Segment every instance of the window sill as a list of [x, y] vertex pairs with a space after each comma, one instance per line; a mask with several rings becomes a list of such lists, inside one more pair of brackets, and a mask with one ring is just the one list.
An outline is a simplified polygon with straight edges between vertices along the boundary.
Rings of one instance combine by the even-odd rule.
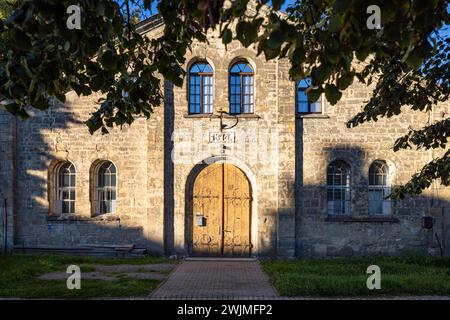
[[218, 116], [213, 114], [184, 114], [184, 118], [218, 118]]
[[327, 115], [321, 114], [316, 114], [310, 113], [312, 114], [297, 114], [296, 117], [298, 119], [328, 119], [331, 118]]
[[[256, 114], [234, 114], [236, 115], [230, 114], [224, 114], [222, 117], [225, 119], [233, 119], [237, 118], [242, 119], [253, 119], [258, 120], [262, 117]], [[215, 118], [220, 118], [220, 115], [216, 114], [186, 114], [185, 113], [184, 118], [204, 118], [208, 119]]]
[[227, 114], [222, 117], [227, 118], [234, 118], [251, 119], [256, 119], [258, 120], [262, 117], [256, 114]]
[[92, 216], [86, 217], [88, 216], [74, 215], [76, 214], [70, 215], [60, 215], [52, 214], [54, 215], [47, 216], [47, 221], [52, 222], [80, 222], [85, 221], [89, 222], [96, 221], [120, 221], [120, 217], [115, 214], [113, 215], [100, 215]]
[[332, 215], [328, 215], [325, 219], [325, 221], [330, 222], [345, 222], [366, 223], [397, 223], [401, 221], [397, 218], [390, 216], [379, 216], [375, 217], [369, 216], [359, 217], [355, 217], [344, 215], [338, 215], [334, 216]]

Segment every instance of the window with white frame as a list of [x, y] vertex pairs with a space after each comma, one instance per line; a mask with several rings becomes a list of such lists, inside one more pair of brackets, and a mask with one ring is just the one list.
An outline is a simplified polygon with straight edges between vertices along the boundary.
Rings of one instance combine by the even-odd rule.
[[230, 86], [229, 90], [230, 108], [230, 113], [233, 114], [254, 113], [254, 73], [253, 69], [250, 64], [245, 61], [239, 61], [232, 65], [230, 72]]
[[213, 112], [213, 70], [211, 66], [206, 62], [198, 62], [193, 65], [190, 69], [189, 74], [189, 114], [209, 114]]
[[339, 160], [333, 162], [328, 166], [327, 173], [327, 196], [328, 214], [332, 215], [343, 214], [350, 214], [350, 201], [351, 173], [350, 166], [346, 162]]
[[314, 102], [309, 101], [306, 91], [308, 88], [312, 86], [311, 80], [310, 78], [306, 78], [301, 80], [297, 82], [297, 112], [301, 114], [322, 114], [322, 98]]
[[391, 202], [387, 198], [391, 192], [389, 180], [389, 169], [387, 165], [384, 161], [377, 160], [370, 165], [369, 172], [369, 188], [368, 192], [369, 208], [369, 214], [373, 215], [382, 214], [391, 214]]
[[55, 212], [61, 214], [75, 214], [76, 189], [76, 172], [75, 168], [73, 164], [69, 162], [63, 162], [57, 167], [56, 184], [57, 185]]
[[99, 166], [97, 170], [96, 178], [95, 199], [95, 214], [116, 213], [117, 182], [117, 174], [115, 165], [109, 161], [103, 161]]

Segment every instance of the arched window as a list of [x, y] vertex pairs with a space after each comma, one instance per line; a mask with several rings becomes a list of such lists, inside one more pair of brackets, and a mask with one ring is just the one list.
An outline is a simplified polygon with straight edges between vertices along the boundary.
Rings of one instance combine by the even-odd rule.
[[327, 194], [328, 210], [328, 214], [350, 214], [350, 195], [351, 177], [351, 173], [350, 166], [346, 162], [338, 160], [333, 162], [328, 166], [327, 173]]
[[231, 66], [230, 73], [230, 114], [250, 113], [254, 113], [254, 73], [252, 67], [248, 63], [244, 61], [240, 61]]
[[76, 171], [74, 165], [70, 162], [63, 162], [56, 167], [56, 187], [57, 185], [56, 199], [55, 212], [61, 214], [75, 214], [76, 189]]
[[306, 91], [311, 85], [311, 78], [307, 78], [300, 80], [297, 84], [297, 112], [305, 114], [310, 113], [322, 113], [322, 109], [321, 98], [315, 102], [310, 102], [307, 96]]
[[96, 179], [95, 196], [95, 214], [115, 213], [116, 211], [117, 182], [116, 169], [115, 165], [109, 161], [105, 161], [100, 163], [97, 169]]
[[213, 113], [213, 69], [208, 63], [204, 62], [199, 62], [192, 65], [189, 71], [189, 113], [192, 114]]
[[378, 160], [372, 163], [369, 169], [369, 188], [368, 192], [369, 206], [369, 214], [391, 214], [391, 204], [389, 200], [384, 198], [390, 195], [389, 173], [389, 169], [386, 163]]

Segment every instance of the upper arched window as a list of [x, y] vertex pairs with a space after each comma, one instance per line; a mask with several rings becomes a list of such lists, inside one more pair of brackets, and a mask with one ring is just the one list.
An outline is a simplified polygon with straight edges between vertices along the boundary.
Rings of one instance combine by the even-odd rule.
[[321, 98], [314, 102], [310, 102], [307, 97], [306, 90], [312, 85], [310, 77], [305, 79], [301, 80], [297, 83], [297, 112], [305, 114], [310, 113], [322, 113], [322, 107]]
[[213, 113], [213, 70], [211, 66], [206, 62], [198, 62], [191, 66], [189, 73], [189, 114]]
[[383, 161], [377, 160], [370, 165], [369, 172], [369, 191], [368, 195], [369, 205], [369, 214], [391, 214], [391, 205], [390, 201], [386, 197], [390, 194], [389, 171], [387, 164]]
[[104, 161], [99, 164], [96, 171], [95, 202], [95, 213], [98, 214], [111, 213], [115, 213], [116, 209], [117, 183], [117, 174], [115, 165], [109, 161]]
[[61, 214], [71, 214], [75, 213], [76, 190], [76, 170], [74, 166], [71, 162], [63, 162], [56, 167], [56, 187], [57, 185], [55, 212]]
[[254, 113], [254, 72], [252, 67], [248, 63], [244, 61], [240, 61], [232, 65], [230, 72], [230, 114], [250, 113]]
[[350, 196], [351, 176], [351, 172], [350, 167], [347, 163], [343, 161], [338, 160], [333, 162], [328, 166], [327, 173], [327, 194], [328, 210], [328, 214], [350, 214]]

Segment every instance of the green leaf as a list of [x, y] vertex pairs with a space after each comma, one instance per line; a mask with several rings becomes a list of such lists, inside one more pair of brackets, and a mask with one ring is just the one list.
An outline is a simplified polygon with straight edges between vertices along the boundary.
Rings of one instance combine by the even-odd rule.
[[381, 22], [383, 25], [395, 20], [396, 14], [398, 8], [396, 3], [393, 1], [389, 1], [385, 3], [384, 3], [381, 9]]
[[312, 75], [315, 80], [317, 80], [318, 83], [322, 83], [326, 81], [332, 74], [333, 73], [333, 69], [328, 65], [322, 65], [318, 67], [314, 67], [312, 71]]
[[337, 13], [341, 14], [345, 12], [349, 9], [352, 4], [352, 0], [335, 0], [333, 4], [333, 10]]
[[83, 44], [85, 49], [85, 53], [89, 56], [93, 56], [93, 55], [97, 54], [98, 50], [99, 50], [103, 43], [101, 38], [99, 37], [94, 36], [94, 37], [89, 38], [87, 42]]
[[222, 36], [222, 40], [223, 44], [227, 45], [227, 44], [231, 43], [232, 39], [232, 34], [231, 30], [227, 28], [228, 29], [224, 29]]
[[306, 90], [306, 91], [308, 98], [309, 101], [311, 102], [315, 102], [319, 100], [321, 94], [323, 93], [323, 89], [321, 87], [315, 88], [311, 87]]
[[24, 32], [18, 29], [12, 29], [10, 33], [12, 39], [10, 40], [12, 41], [11, 45], [18, 49], [25, 51], [31, 50], [32, 46], [31, 45], [31, 40], [29, 36]]
[[267, 40], [266, 42], [265, 42], [267, 46], [271, 49], [275, 50], [281, 47], [281, 46], [283, 42], [282, 38], [278, 35], [276, 34], [272, 34]]
[[414, 69], [420, 67], [423, 62], [424, 58], [421, 54], [419, 50], [415, 49], [413, 51], [409, 53], [406, 59], [406, 62], [409, 67]]
[[277, 11], [280, 10], [285, 1], [286, 0], [272, 0], [272, 5], [273, 9]]
[[18, 9], [19, 10], [15, 10], [6, 20], [5, 24], [9, 27], [13, 27], [15, 23], [16, 24], [19, 24], [23, 22], [26, 16], [24, 10]]
[[246, 47], [250, 46], [253, 42], [254, 43], [257, 37], [257, 28], [250, 23], [246, 21], [241, 21], [237, 24], [236, 29], [237, 39]]
[[107, 51], [104, 51], [100, 58], [100, 62], [102, 66], [105, 70], [112, 70], [116, 68], [117, 66], [117, 62], [113, 51], [109, 49], [105, 50]]
[[330, 19], [328, 26], [328, 30], [332, 32], [339, 32], [342, 28], [344, 24], [344, 20], [343, 16], [339, 15], [333, 15]]
[[69, 51], [70, 47], [71, 46], [69, 41], [66, 41], [64, 45], [64, 49], [65, 51]]
[[279, 46], [277, 49], [273, 49], [267, 46], [266, 45], [263, 49], [266, 59], [269, 60], [276, 58], [280, 53], [281, 50]]
[[93, 77], [91, 81], [91, 87], [93, 91], [98, 91], [102, 89], [105, 84], [105, 82], [102, 76], [98, 75], [97, 75]]
[[96, 2], [95, 8], [96, 14], [99, 16], [103, 16], [105, 13], [105, 6], [103, 2], [101, 1], [96, 1], [95, 4]]
[[431, 10], [434, 2], [431, 0], [414, 0], [412, 3], [411, 7], [411, 11], [415, 14], [417, 15], [422, 13], [428, 9], [429, 6]]
[[360, 48], [355, 54], [357, 59], [361, 61], [365, 61], [367, 58], [369, 54], [368, 50], [365, 48]]
[[341, 98], [342, 96], [342, 92], [333, 84], [327, 84], [325, 88], [325, 95], [327, 99], [330, 103], [331, 105], [335, 105]]
[[348, 73], [343, 75], [342, 74], [339, 78], [337, 82], [338, 87], [340, 90], [344, 90], [350, 86], [353, 82], [354, 77], [353, 73]]

